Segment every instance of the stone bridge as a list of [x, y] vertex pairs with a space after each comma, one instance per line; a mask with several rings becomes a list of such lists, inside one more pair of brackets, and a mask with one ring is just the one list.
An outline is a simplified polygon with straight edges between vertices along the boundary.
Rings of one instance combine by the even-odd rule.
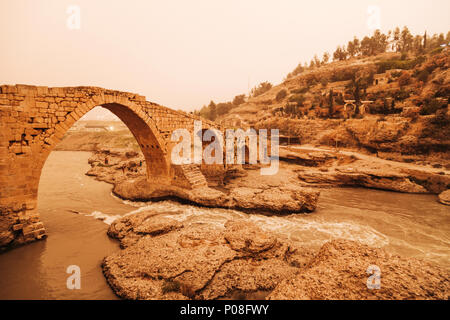
[[[170, 153], [174, 143], [170, 141], [171, 132], [178, 128], [186, 128], [192, 132], [194, 128], [194, 120], [202, 120], [204, 129], [213, 126], [212, 122], [147, 101], [144, 96], [136, 94], [93, 87], [61, 87], [57, 88], [23, 85], [1, 85], [0, 90], [0, 248], [13, 246], [33, 241], [45, 237], [45, 230], [36, 210], [37, 203], [38, 187], [42, 169], [49, 154], [62, 139], [67, 130], [86, 113], [96, 106], [102, 106], [120, 118], [128, 127], [136, 139], [146, 160], [148, 177], [163, 183], [172, 183], [175, 176], [187, 166], [172, 166], [170, 160]], [[192, 169], [187, 168], [186, 177], [192, 176]]]

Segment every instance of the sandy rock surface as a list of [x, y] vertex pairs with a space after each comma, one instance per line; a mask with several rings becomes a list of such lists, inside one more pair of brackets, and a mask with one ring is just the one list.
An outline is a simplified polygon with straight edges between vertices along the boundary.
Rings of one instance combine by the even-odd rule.
[[312, 256], [312, 252], [266, 234], [250, 222], [243, 219], [228, 222], [222, 227], [198, 223], [193, 225], [185, 226], [169, 215], [142, 212], [135, 215], [122, 218], [111, 225], [109, 235], [120, 239], [123, 250], [104, 259], [102, 266], [106, 278], [116, 294], [125, 299], [213, 299], [229, 297], [238, 292], [250, 293], [271, 291], [282, 280], [297, 272]]
[[[325, 243], [319, 251], [303, 247], [263, 231], [248, 219], [240, 218], [229, 220], [222, 225], [198, 222], [186, 223], [175, 213], [159, 213], [144, 211], [118, 219], [111, 225], [108, 234], [120, 241], [122, 250], [105, 258], [102, 264], [104, 275], [116, 294], [125, 299], [209, 299], [232, 298], [248, 299], [252, 298], [285, 299], [448, 299], [450, 294], [450, 270], [416, 259], [391, 255], [382, 249], [372, 248], [349, 240], [335, 240]], [[378, 269], [380, 273], [380, 289], [368, 289], [368, 280]]]

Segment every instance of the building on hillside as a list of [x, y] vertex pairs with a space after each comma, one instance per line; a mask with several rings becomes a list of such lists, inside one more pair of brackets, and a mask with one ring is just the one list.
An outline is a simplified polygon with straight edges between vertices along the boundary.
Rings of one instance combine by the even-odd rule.
[[381, 73], [383, 74], [375, 74], [374, 77], [373, 83], [374, 85], [378, 85], [387, 84], [388, 82], [388, 78], [386, 73]]

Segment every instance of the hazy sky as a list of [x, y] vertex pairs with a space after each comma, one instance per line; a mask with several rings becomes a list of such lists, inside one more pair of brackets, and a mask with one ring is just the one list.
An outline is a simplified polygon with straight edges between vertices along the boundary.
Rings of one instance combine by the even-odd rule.
[[[191, 110], [207, 103], [212, 99], [217, 102], [231, 100], [235, 95], [248, 92], [248, 88], [266, 80], [276, 84], [301, 61], [309, 61], [315, 53], [332, 52], [337, 45], [344, 44], [355, 35], [359, 37], [372, 33], [368, 25], [375, 15], [368, 15], [368, 7], [374, 5], [380, 7], [380, 23], [382, 31], [405, 25], [414, 33], [450, 31], [450, 0], [415, 1], [411, 0], [327, 0], [302, 1], [226, 0], [185, 1], [45, 0], [0, 0], [0, 84], [20, 83], [53, 86], [67, 86], [88, 85], [133, 92], [145, 95], [147, 99], [176, 109]], [[71, 30], [66, 26], [70, 15], [66, 10], [72, 4], [80, 7], [80, 29]]]

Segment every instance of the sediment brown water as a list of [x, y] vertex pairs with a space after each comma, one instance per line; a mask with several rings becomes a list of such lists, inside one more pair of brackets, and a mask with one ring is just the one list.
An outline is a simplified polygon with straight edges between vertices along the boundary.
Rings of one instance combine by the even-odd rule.
[[[415, 195], [364, 189], [322, 189], [317, 211], [307, 215], [274, 216], [270, 217], [254, 214], [250, 215], [231, 210], [200, 208], [169, 201], [154, 203], [133, 203], [119, 200], [111, 195], [111, 186], [84, 175], [89, 168], [87, 161], [90, 155], [86, 152], [72, 152], [54, 151], [50, 156], [45, 165], [41, 178], [39, 190], [38, 208], [49, 235], [45, 241], [38, 242], [0, 254], [0, 299], [116, 299], [103, 277], [100, 266], [103, 257], [119, 249], [118, 244], [106, 235], [108, 224], [115, 218], [131, 212], [149, 210], [171, 213], [169, 217], [189, 223], [211, 223], [220, 227], [229, 219], [238, 218], [251, 219], [264, 229], [311, 247], [319, 247], [328, 240], [342, 238], [359, 241], [372, 246], [383, 247], [391, 252], [410, 257], [418, 257], [450, 268], [450, 208], [437, 203], [435, 195]], [[66, 272], [68, 265], [78, 265], [81, 270], [81, 290], [67, 290], [66, 281], [69, 276]]]

